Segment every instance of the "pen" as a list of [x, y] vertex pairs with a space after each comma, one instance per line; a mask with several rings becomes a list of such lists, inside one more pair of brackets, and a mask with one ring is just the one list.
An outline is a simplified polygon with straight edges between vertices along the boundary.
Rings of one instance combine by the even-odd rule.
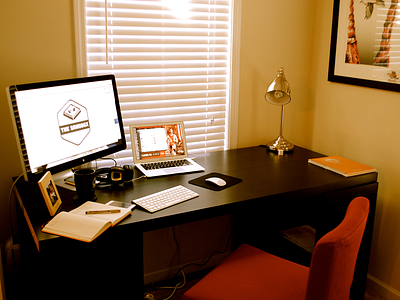
[[87, 211], [84, 213], [89, 214], [103, 214], [114, 213], [118, 213], [121, 211], [118, 209], [113, 209], [109, 210], [99, 210]]

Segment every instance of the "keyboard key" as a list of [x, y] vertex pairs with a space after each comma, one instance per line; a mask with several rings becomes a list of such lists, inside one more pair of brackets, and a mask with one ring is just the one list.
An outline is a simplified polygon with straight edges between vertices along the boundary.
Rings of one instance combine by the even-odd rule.
[[178, 159], [180, 160], [175, 160], [158, 162], [154, 162], [150, 163], [142, 164], [143, 168], [147, 170], [156, 169], [166, 168], [183, 166], [187, 165], [191, 165], [191, 162], [185, 159]]

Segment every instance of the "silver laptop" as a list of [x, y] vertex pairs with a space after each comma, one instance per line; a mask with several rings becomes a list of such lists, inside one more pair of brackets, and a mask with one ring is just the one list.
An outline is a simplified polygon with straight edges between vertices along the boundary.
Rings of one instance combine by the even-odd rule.
[[204, 168], [188, 157], [184, 127], [183, 122], [171, 122], [169, 123], [162, 123], [139, 125], [130, 125], [130, 131], [134, 163], [137, 168], [148, 177], [151, 177], [190, 172], [204, 171]]

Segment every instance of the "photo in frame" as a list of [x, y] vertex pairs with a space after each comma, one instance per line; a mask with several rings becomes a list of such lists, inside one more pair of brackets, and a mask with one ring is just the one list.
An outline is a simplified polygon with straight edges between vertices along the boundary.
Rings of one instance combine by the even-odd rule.
[[380, 0], [369, 2], [366, 0], [334, 0], [330, 56], [328, 76], [328, 81], [387, 90], [396, 91], [400, 91], [400, 25], [396, 21], [396, 15], [400, 15], [398, 4], [400, 0]]
[[51, 216], [54, 216], [60, 206], [62, 202], [57, 189], [54, 181], [50, 172], [49, 170], [38, 182], [41, 191], [45, 201], [46, 205]]

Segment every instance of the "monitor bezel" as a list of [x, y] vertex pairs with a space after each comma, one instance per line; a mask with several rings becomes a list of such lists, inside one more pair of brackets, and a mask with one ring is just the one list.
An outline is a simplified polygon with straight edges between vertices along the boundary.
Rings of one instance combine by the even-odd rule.
[[[78, 166], [126, 149], [127, 147], [122, 118], [115, 76], [111, 74], [105, 75], [74, 78], [40, 82], [14, 85], [7, 87], [7, 94], [13, 126], [24, 177], [26, 181], [38, 181], [48, 171], [54, 174], [71, 169]], [[24, 145], [20, 142], [23, 138], [23, 133], [22, 128], [18, 130], [19, 120], [18, 106], [15, 100], [11, 99], [15, 96], [12, 90], [19, 91], [23, 91], [35, 89], [76, 84], [99, 81], [103, 81], [105, 80], [111, 80], [114, 93], [115, 106], [118, 118], [119, 126], [121, 137], [121, 142], [113, 147], [109, 148], [63, 163], [59, 165], [47, 168], [39, 173], [32, 173], [30, 166], [25, 164]]]

